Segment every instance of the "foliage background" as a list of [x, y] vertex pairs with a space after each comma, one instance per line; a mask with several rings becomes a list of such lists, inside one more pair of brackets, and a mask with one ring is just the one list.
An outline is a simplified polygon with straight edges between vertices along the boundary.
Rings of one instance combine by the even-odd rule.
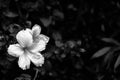
[[[38, 75], [35, 80], [119, 80], [120, 68], [119, 66], [120, 62], [120, 42], [119, 44], [120, 38], [119, 39], [120, 31], [120, 2], [116, 0], [116, 1], [112, 0], [106, 1], [108, 0], [0, 0], [0, 77], [1, 80], [33, 80], [36, 71], [38, 71]], [[42, 29], [42, 33], [50, 37], [50, 40], [47, 46], [45, 51], [42, 52], [46, 59], [45, 63], [42, 68], [36, 67], [32, 64], [30, 69], [25, 71], [20, 69], [17, 64], [17, 59], [7, 54], [7, 49], [9, 45], [17, 42], [15, 36], [17, 33], [19, 31], [26, 28], [31, 28], [35, 24], [40, 25]]]

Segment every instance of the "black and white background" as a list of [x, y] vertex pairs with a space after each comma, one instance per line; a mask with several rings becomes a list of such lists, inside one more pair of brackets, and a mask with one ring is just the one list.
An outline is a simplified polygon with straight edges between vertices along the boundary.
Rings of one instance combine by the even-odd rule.
[[[37, 71], [36, 80], [120, 80], [120, 65], [119, 67], [120, 61], [120, 0], [0, 0], [0, 80], [34, 80], [35, 75]], [[45, 64], [41, 67], [36, 67], [31, 62], [31, 68], [25, 71], [19, 68], [17, 63], [18, 59], [8, 54], [7, 49], [9, 45], [17, 42], [15, 37], [18, 32], [23, 29], [27, 28], [31, 28], [36, 24], [40, 25], [42, 29], [42, 33], [49, 36], [50, 40], [46, 48], [46, 50], [42, 52], [45, 58]]]

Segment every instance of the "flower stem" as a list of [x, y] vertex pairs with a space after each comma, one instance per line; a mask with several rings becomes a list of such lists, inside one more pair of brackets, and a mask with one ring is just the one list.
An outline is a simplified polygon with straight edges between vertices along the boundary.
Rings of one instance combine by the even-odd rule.
[[34, 77], [33, 80], [36, 80], [39, 70], [36, 69], [36, 72]]

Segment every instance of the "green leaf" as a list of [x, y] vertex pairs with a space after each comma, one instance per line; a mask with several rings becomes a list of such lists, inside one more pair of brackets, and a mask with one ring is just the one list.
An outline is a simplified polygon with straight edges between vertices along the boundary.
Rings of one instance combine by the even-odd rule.
[[102, 38], [103, 41], [111, 43], [109, 42], [113, 42], [113, 39], [111, 38]]
[[120, 64], [120, 55], [119, 55], [115, 63], [114, 68], [115, 70]]
[[7, 12], [3, 12], [4, 15], [8, 17], [13, 18], [18, 16], [19, 15], [15, 13], [10, 11], [5, 11]]
[[120, 46], [120, 43], [116, 40], [112, 38], [102, 38], [103, 41], [110, 43], [114, 43], [116, 45]]
[[19, 77], [17, 77], [13, 80], [31, 80], [31, 76], [28, 74], [21, 74], [21, 76]]
[[93, 58], [101, 57], [102, 56], [108, 52], [111, 48], [112, 47], [105, 47], [101, 49], [95, 53], [92, 57]]
[[113, 56], [114, 50], [110, 50], [105, 56], [104, 59], [103, 66], [106, 66], [106, 69], [109, 69], [111, 62], [113, 58]]

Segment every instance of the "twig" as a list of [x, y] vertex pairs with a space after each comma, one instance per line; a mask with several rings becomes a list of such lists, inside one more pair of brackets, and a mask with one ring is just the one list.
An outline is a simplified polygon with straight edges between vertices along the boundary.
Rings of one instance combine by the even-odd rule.
[[36, 80], [39, 70], [36, 69], [36, 72], [34, 77], [33, 80]]

